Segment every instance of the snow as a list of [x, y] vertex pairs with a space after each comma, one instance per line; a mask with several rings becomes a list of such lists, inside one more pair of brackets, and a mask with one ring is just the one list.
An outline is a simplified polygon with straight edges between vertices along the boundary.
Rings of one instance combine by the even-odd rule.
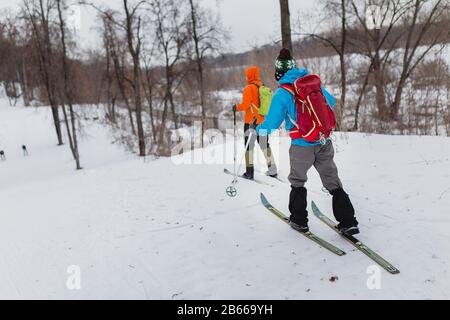
[[[290, 186], [259, 175], [274, 186], [264, 186], [240, 180], [236, 199], [227, 197], [224, 190], [232, 181], [223, 171], [224, 164], [179, 164], [187, 159], [211, 158], [215, 154], [223, 159], [226, 150], [226, 166], [232, 171], [232, 143], [213, 146], [177, 157], [145, 161], [123, 151], [113, 140], [109, 131], [96, 121], [83, 121], [84, 133], [80, 140], [83, 171], [76, 171], [67, 145], [57, 147], [49, 108], [10, 108], [5, 100], [0, 100], [0, 149], [6, 150], [7, 162], [0, 162], [0, 299], [15, 299], [258, 299], [450, 299], [450, 216], [450, 139], [445, 137], [389, 136], [352, 133], [336, 133], [336, 159], [341, 177], [357, 211], [361, 229], [360, 239], [402, 271], [394, 276], [380, 269], [380, 289], [369, 289], [367, 282], [374, 278], [366, 272], [374, 263], [310, 214], [310, 227], [315, 233], [346, 251], [347, 255], [339, 258], [301, 236], [269, 213], [259, 202], [259, 193], [263, 191], [273, 205], [286, 212]], [[319, 176], [311, 169], [308, 182], [309, 200], [314, 200], [325, 213], [331, 216], [331, 198], [322, 191]], [[275, 149], [282, 178], [289, 173], [287, 153], [290, 141], [282, 135]], [[79, 266], [81, 273], [81, 290], [70, 290], [66, 285], [69, 266]], [[22, 157], [20, 146], [28, 145], [30, 157]], [[257, 163], [258, 170], [264, 171], [264, 166]], [[334, 276], [339, 278], [333, 282], [328, 279]]]

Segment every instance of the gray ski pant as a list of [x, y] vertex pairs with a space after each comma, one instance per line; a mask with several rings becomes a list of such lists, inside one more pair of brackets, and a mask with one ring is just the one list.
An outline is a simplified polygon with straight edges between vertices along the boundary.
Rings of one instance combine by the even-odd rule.
[[304, 187], [307, 180], [307, 171], [313, 166], [315, 167], [319, 174], [324, 187], [329, 191], [331, 191], [343, 187], [338, 175], [338, 171], [334, 159], [334, 150], [332, 142], [330, 140], [324, 145], [301, 147], [302, 146], [291, 145], [289, 152], [291, 169], [289, 177], [289, 181], [293, 187]]

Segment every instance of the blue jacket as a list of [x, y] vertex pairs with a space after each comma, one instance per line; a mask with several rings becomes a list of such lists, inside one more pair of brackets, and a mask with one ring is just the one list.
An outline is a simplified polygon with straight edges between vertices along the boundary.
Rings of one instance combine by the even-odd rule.
[[[291, 93], [279, 87], [275, 92], [273, 97], [269, 111], [264, 120], [256, 129], [258, 135], [264, 136], [271, 133], [280, 127], [284, 120], [286, 124], [285, 126], [288, 131], [292, 129], [294, 125], [286, 114], [289, 114], [293, 120], [297, 119], [296, 108], [294, 98]], [[280, 79], [279, 84], [292, 84], [299, 78], [309, 74], [308, 70], [304, 68], [298, 69], [295, 68], [290, 70]], [[320, 142], [314, 143], [310, 143], [301, 138], [299, 139], [292, 140], [292, 145], [303, 146], [309, 146], [320, 145]], [[322, 88], [323, 92], [328, 103], [331, 107], [333, 109], [335, 105], [335, 98], [324, 88]]]

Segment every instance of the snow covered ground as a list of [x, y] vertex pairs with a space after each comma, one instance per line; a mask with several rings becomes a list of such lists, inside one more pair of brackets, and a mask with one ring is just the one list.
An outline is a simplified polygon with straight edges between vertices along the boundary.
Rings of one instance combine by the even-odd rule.
[[[84, 122], [85, 132], [81, 141], [83, 171], [75, 172], [68, 146], [56, 147], [49, 109], [9, 108], [3, 99], [0, 103], [0, 149], [6, 150], [7, 162], [0, 162], [0, 298], [79, 299], [117, 298], [132, 299], [356, 299], [450, 299], [450, 139], [442, 137], [391, 136], [336, 133], [336, 158], [342, 179], [357, 211], [362, 233], [359, 238], [401, 270], [399, 275], [391, 275], [381, 269], [373, 275], [372, 262], [311, 215], [310, 226], [313, 231], [347, 252], [346, 257], [335, 256], [292, 230], [269, 213], [259, 202], [259, 193], [263, 191], [273, 204], [286, 212], [290, 187], [286, 184], [260, 177], [274, 186], [264, 186], [244, 181], [238, 182], [239, 196], [228, 198], [224, 192], [231, 179], [223, 173], [224, 164], [177, 164], [180, 159], [143, 160], [126, 153], [118, 146], [114, 145], [108, 131], [95, 122]], [[322, 191], [318, 175], [312, 169], [308, 184], [309, 200], [314, 199], [326, 214], [331, 215], [331, 198]], [[282, 137], [280, 147], [276, 149], [282, 178], [289, 172], [287, 154], [289, 141]], [[73, 270], [80, 271], [81, 288], [75, 291], [69, 284]], [[30, 157], [22, 157], [20, 146], [28, 145]], [[208, 155], [223, 150], [222, 145], [207, 149]]]

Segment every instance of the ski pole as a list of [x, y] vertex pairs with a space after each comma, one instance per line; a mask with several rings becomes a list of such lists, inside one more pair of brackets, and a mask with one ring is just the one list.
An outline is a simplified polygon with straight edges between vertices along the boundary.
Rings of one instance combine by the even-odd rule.
[[236, 146], [237, 140], [236, 142], [237, 128], [236, 112], [236, 108], [234, 105], [233, 112], [234, 134], [234, 169], [235, 177], [236, 179], [237, 173], [236, 169], [237, 163], [236, 164], [237, 149], [237, 144]]
[[[252, 131], [251, 131], [248, 137], [248, 140], [245, 146], [244, 152], [240, 159], [239, 163], [239, 167], [238, 170], [239, 172], [242, 166], [242, 162], [246, 152], [250, 144], [253, 133]], [[234, 184], [237, 183], [237, 172], [235, 172], [235, 179]], [[245, 137], [245, 132], [244, 135]]]
[[237, 195], [237, 191], [235, 187], [235, 185], [237, 182], [237, 172], [236, 168], [237, 164], [236, 162], [237, 152], [237, 127], [236, 122], [237, 124], [236, 117], [236, 107], [234, 104], [233, 109], [233, 131], [234, 139], [233, 144], [234, 142], [233, 151], [234, 171], [234, 179], [232, 183], [226, 190], [227, 195], [231, 197], [235, 197]]

